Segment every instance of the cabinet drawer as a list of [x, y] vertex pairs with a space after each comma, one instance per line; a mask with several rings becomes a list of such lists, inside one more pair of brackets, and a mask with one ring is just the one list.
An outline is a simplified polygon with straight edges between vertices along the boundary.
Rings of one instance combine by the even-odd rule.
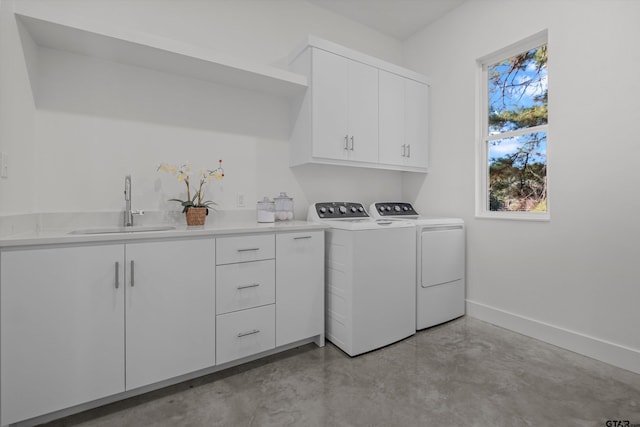
[[275, 304], [225, 314], [217, 316], [216, 329], [216, 364], [222, 364], [227, 362], [275, 348]]
[[263, 235], [256, 235], [232, 237], [224, 237], [216, 239], [216, 261], [217, 265], [260, 260], [275, 258], [275, 238], [274, 234], [265, 234]]
[[216, 267], [216, 313], [221, 314], [274, 303], [275, 299], [275, 259], [251, 262], [229, 264]]

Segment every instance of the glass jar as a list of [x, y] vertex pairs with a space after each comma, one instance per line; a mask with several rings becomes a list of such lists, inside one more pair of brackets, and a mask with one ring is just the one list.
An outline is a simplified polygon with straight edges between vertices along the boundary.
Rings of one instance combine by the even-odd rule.
[[273, 223], [275, 218], [275, 203], [266, 196], [262, 200], [257, 202], [257, 223]]
[[287, 196], [286, 192], [281, 192], [279, 196], [274, 198], [275, 206], [275, 217], [276, 221], [294, 220], [293, 198]]

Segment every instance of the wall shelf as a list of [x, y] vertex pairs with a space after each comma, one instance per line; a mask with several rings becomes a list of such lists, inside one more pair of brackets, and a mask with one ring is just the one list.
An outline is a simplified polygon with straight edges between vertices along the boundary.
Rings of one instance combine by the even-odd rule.
[[277, 68], [223, 55], [217, 52], [154, 35], [93, 23], [89, 24], [79, 19], [44, 16], [32, 8], [16, 4], [14, 10], [15, 15], [38, 46], [74, 53], [134, 66], [165, 72], [209, 82], [287, 97], [294, 97], [304, 92], [307, 87], [307, 77]]

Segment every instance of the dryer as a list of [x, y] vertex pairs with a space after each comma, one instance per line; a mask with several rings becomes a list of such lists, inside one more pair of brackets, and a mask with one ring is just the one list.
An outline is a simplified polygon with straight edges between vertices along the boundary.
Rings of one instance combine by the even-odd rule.
[[370, 217], [362, 204], [354, 202], [323, 202], [310, 205], [307, 220], [326, 224], [325, 239], [325, 251], [326, 339], [351, 356], [355, 356], [382, 347], [415, 334], [415, 313], [416, 301], [415, 286], [416, 260], [415, 255], [416, 235], [413, 223], [407, 221], [375, 220]]
[[464, 221], [458, 218], [420, 216], [410, 203], [402, 202], [378, 202], [371, 205], [369, 211], [373, 218], [411, 221], [416, 229], [416, 245], [415, 249], [416, 261], [416, 330], [424, 329], [456, 318], [465, 314], [465, 232]]

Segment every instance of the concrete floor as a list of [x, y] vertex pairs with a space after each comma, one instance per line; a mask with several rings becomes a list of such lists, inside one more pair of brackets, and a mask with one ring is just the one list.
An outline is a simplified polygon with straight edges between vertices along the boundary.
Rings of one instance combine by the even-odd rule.
[[47, 425], [52, 426], [348, 426], [510, 426], [607, 426], [607, 420], [629, 420], [629, 425], [640, 424], [640, 375], [629, 372], [468, 317], [424, 331], [391, 346], [352, 359], [329, 343], [322, 349], [312, 344], [258, 361], [62, 419]]

